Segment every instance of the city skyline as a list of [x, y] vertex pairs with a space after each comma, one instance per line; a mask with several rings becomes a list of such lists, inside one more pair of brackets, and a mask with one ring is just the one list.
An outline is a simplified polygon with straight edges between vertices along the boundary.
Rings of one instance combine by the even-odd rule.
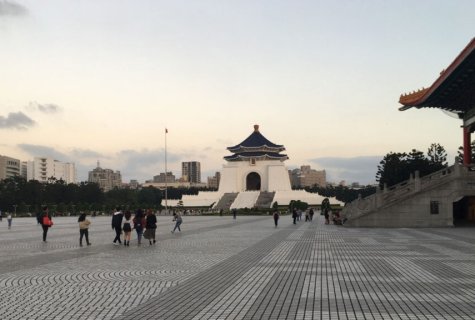
[[389, 152], [407, 152], [414, 148], [426, 152], [431, 143], [440, 143], [448, 152], [448, 162], [452, 163], [462, 139], [461, 121], [434, 109], [398, 111], [400, 94], [431, 85], [471, 39], [475, 24], [471, 16], [475, 5], [472, 1], [421, 1], [406, 4], [400, 1], [297, 1], [241, 1], [236, 3], [212, 1], [62, 1], [0, 1], [0, 58], [3, 63], [0, 78], [0, 154], [26, 161], [39, 157], [50, 157], [65, 162], [75, 162], [79, 180], [84, 181], [99, 159], [103, 167], [121, 171], [125, 182], [134, 179], [144, 181], [165, 170], [165, 131], [167, 127], [167, 170], [179, 175], [182, 162], [199, 161], [204, 179], [221, 170], [228, 152], [225, 148], [238, 144], [251, 134], [253, 125], [258, 124], [263, 135], [272, 142], [284, 145], [289, 158], [285, 163], [290, 170], [306, 164], [317, 170], [326, 170], [328, 181], [374, 183], [378, 162]]

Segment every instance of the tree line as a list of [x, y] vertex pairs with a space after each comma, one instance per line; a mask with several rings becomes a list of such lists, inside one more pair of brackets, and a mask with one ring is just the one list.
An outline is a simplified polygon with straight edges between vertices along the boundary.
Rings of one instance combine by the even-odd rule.
[[[118, 206], [128, 209], [145, 208], [161, 209], [165, 198], [165, 191], [154, 187], [147, 187], [139, 189], [118, 188], [105, 192], [101, 189], [97, 183], [87, 182], [82, 182], [78, 184], [71, 183], [67, 184], [64, 180], [51, 178], [45, 183], [34, 180], [27, 181], [22, 177], [17, 176], [0, 181], [0, 208], [1, 212], [33, 213], [39, 212], [43, 206], [49, 206], [52, 210], [61, 214], [73, 214], [83, 211], [90, 211], [109, 212]], [[196, 194], [204, 188], [167, 188], [167, 199], [179, 199], [184, 194]]]
[[[111, 211], [117, 206], [132, 208], [143, 207], [160, 209], [165, 196], [164, 191], [153, 187], [148, 187], [137, 190], [133, 189], [115, 189], [103, 193], [98, 184], [89, 182], [82, 182], [78, 184], [68, 184], [61, 180], [50, 178], [46, 184], [35, 180], [27, 181], [23, 178], [18, 176], [0, 181], [0, 210], [5, 211], [30, 212], [38, 212], [42, 206], [47, 205], [54, 206], [53, 210], [60, 212], [99, 211]], [[384, 156], [377, 168], [376, 179], [379, 186], [370, 185], [355, 189], [344, 186], [329, 186], [323, 187], [316, 185], [312, 187], [306, 188], [307, 191], [317, 193], [325, 197], [334, 197], [338, 200], [347, 203], [353, 201], [360, 195], [364, 197], [375, 193], [377, 187], [381, 188], [385, 185], [389, 186], [397, 184], [408, 179], [415, 171], [419, 171], [421, 177], [447, 167], [447, 153], [441, 145], [433, 142], [428, 149], [426, 154], [413, 148], [410, 152], [390, 152]], [[211, 191], [213, 189], [203, 188], [167, 188], [167, 199], [181, 199], [183, 194], [196, 195], [201, 190]], [[463, 149], [459, 148], [458, 158], [463, 160]], [[471, 146], [475, 149], [475, 140]], [[473, 161], [475, 164], [475, 154], [473, 154]]]
[[[413, 148], [410, 152], [390, 152], [383, 157], [378, 166], [376, 176], [377, 186], [370, 185], [359, 188], [351, 188], [344, 186], [329, 186], [323, 187], [316, 185], [310, 188], [306, 188], [307, 191], [314, 192], [326, 197], [334, 197], [338, 200], [347, 203], [357, 199], [359, 195], [365, 197], [375, 193], [377, 188], [383, 189], [384, 185], [391, 186], [407, 180], [417, 171], [419, 171], [419, 176], [422, 177], [445, 168], [448, 166], [447, 159], [447, 154], [443, 146], [437, 143], [433, 143], [429, 147], [426, 154]], [[463, 149], [459, 148], [458, 158], [463, 160]], [[475, 148], [475, 141], [471, 144]]]

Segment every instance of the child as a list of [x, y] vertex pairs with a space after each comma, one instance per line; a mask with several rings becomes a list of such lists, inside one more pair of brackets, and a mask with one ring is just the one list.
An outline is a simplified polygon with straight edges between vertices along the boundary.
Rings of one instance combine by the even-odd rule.
[[124, 246], [129, 246], [130, 242], [132, 227], [131, 229], [131, 224], [132, 220], [131, 219], [131, 215], [130, 211], [127, 211], [124, 215], [124, 220], [122, 228], [124, 232]]

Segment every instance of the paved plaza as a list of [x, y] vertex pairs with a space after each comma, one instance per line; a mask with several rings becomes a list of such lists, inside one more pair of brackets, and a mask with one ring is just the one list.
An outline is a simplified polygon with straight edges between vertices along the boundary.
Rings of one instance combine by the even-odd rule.
[[263, 216], [237, 217], [185, 217], [181, 233], [172, 234], [172, 217], [158, 216], [158, 243], [153, 246], [146, 244], [138, 247], [134, 233], [130, 247], [112, 245], [114, 234], [108, 217], [91, 218], [90, 237], [93, 246], [79, 247], [77, 217], [55, 218], [46, 243], [41, 242], [42, 230], [34, 218], [14, 218], [12, 230], [8, 230], [5, 218], [0, 224], [0, 319], [475, 319], [475, 228], [407, 229], [354, 229], [322, 224], [321, 216], [311, 223], [303, 222], [293, 225], [289, 216], [281, 217], [278, 228], [274, 227], [272, 218]]

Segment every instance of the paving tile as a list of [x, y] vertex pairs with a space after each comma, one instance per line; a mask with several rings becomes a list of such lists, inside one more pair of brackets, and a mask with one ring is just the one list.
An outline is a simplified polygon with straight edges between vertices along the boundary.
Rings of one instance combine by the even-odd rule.
[[49, 231], [47, 244], [41, 241], [41, 229], [32, 217], [14, 219], [13, 229], [8, 230], [6, 223], [0, 223], [0, 319], [283, 319], [475, 319], [475, 228], [411, 229], [346, 228], [324, 224], [320, 217], [312, 223], [304, 222], [293, 225], [290, 218], [283, 216], [278, 228], [274, 228], [272, 217], [241, 216], [236, 221], [229, 217], [185, 216], [182, 233], [170, 234], [173, 224], [169, 216], [158, 216], [158, 244], [138, 246], [134, 235], [129, 247], [111, 245], [114, 234], [110, 226], [110, 217], [97, 217], [91, 220], [90, 236], [92, 247], [79, 247], [77, 217], [56, 217], [54, 227]]

